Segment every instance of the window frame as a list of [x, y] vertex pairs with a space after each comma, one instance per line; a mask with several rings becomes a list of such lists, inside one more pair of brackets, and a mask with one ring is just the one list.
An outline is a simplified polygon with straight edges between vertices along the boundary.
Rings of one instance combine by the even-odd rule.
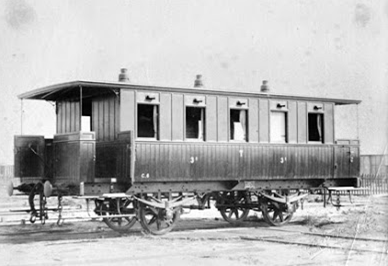
[[[189, 94], [185, 94], [184, 97], [184, 105], [183, 110], [184, 108], [183, 121], [183, 137], [184, 141], [201, 142], [205, 142], [206, 140], [206, 97], [205, 95]], [[199, 108], [203, 109], [203, 114], [204, 120], [202, 124], [202, 133], [203, 139], [191, 138], [187, 138], [187, 122], [186, 118], [187, 112], [187, 107]]]
[[[149, 102], [151, 103], [145, 102], [137, 102], [136, 109], [136, 138], [137, 140], [146, 141], [158, 141], [160, 137], [160, 104], [157, 102]], [[156, 132], [154, 137], [143, 137], [139, 136], [139, 105], [144, 105], [153, 106], [157, 108], [157, 115], [156, 128]]]
[[[248, 107], [231, 107], [229, 108], [228, 117], [228, 137], [230, 142], [234, 142], [245, 143], [249, 142], [249, 134], [248, 136], [249, 130], [249, 121], [248, 117], [249, 115], [249, 111]], [[231, 112], [234, 111], [240, 111], [240, 119], [241, 117], [241, 111], [245, 111], [245, 129], [242, 127], [245, 132], [244, 138], [245, 139], [241, 140], [232, 139], [232, 116]]]
[[[270, 117], [269, 136], [269, 141], [270, 143], [281, 144], [285, 144], [289, 143], [289, 123], [288, 110], [271, 110], [270, 113]], [[272, 127], [273, 123], [272, 114], [275, 113], [283, 113], [284, 115], [284, 120], [285, 138], [284, 142], [282, 141], [277, 141], [273, 140], [272, 135]]]
[[[307, 143], [312, 144], [324, 144], [325, 142], [325, 130], [324, 119], [325, 115], [323, 111], [308, 111], [307, 114], [306, 132], [307, 138]], [[315, 141], [317, 140], [310, 140], [310, 130], [309, 115], [312, 114], [313, 114], [321, 116], [321, 140]]]
[[[202, 106], [185, 105], [184, 112], [184, 139], [188, 141], [202, 142], [206, 141], [206, 106], [200, 105]], [[201, 117], [203, 117], [202, 124], [202, 138], [191, 138], [187, 137], [187, 108], [190, 108], [197, 109], [201, 110]], [[197, 120], [200, 121], [202, 120]]]

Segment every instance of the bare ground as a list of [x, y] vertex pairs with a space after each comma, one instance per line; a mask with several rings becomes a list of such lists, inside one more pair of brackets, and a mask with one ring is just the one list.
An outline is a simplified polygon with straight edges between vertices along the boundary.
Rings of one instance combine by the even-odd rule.
[[[80, 219], [70, 219], [70, 215], [81, 219], [86, 217], [83, 204], [81, 211], [76, 209], [78, 203], [68, 199], [66, 204], [73, 209], [66, 211], [65, 215], [69, 218], [60, 227], [55, 224], [55, 214], [51, 216], [54, 220], [45, 225], [22, 223], [20, 219], [28, 219], [28, 215], [10, 215], [1, 211], [0, 234], [0, 265], [225, 265], [377, 265], [388, 265], [388, 196], [355, 197], [353, 204], [348, 203], [339, 210], [331, 206], [323, 208], [318, 196], [309, 196], [309, 203], [305, 203], [304, 208], [297, 211], [291, 223], [280, 228], [268, 227], [264, 222], [260, 213], [251, 212], [249, 220], [240, 226], [233, 226], [223, 221], [217, 210], [194, 211], [183, 215], [173, 232], [161, 237], [145, 236], [138, 223], [129, 234], [122, 235], [110, 230], [105, 224], [97, 220], [80, 221]], [[25, 198], [11, 198], [1, 197], [0, 210], [25, 206]]]

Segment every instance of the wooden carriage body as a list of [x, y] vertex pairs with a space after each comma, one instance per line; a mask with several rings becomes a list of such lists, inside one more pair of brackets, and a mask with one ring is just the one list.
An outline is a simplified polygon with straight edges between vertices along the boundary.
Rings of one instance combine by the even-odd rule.
[[321, 186], [357, 186], [360, 165], [358, 140], [335, 140], [334, 127], [334, 113], [336, 105], [359, 104], [361, 101], [282, 95], [267, 93], [244, 93], [195, 88], [172, 88], [118, 83], [75, 81], [50, 86], [22, 94], [20, 99], [37, 99], [56, 102], [57, 131], [53, 139], [45, 139], [41, 136], [15, 136], [15, 173], [22, 183], [49, 179], [54, 185], [71, 188], [72, 194], [95, 195], [111, 192], [124, 192], [131, 194], [146, 192], [195, 192], [258, 189], [308, 189]]

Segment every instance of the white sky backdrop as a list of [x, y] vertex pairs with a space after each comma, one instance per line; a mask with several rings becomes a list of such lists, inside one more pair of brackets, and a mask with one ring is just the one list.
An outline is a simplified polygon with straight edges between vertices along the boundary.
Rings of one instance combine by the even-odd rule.
[[[362, 154], [382, 154], [388, 142], [388, 0], [260, 0], [242, 1], [210, 0], [174, 1], [156, 0], [152, 1], [126, 0], [108, 1], [0, 0], [0, 86], [1, 90], [0, 109], [0, 164], [13, 164], [13, 134], [20, 134], [21, 124], [20, 103], [15, 96], [29, 90], [59, 82], [81, 79], [116, 81], [120, 68], [127, 67], [132, 83], [171, 86], [192, 86], [196, 74], [203, 74], [205, 87], [235, 91], [258, 91], [262, 80], [268, 79], [272, 92], [311, 96], [359, 99], [363, 101], [359, 108], [359, 133], [362, 143]], [[44, 102], [25, 102], [23, 134], [52, 134], [54, 129], [54, 107]], [[337, 113], [338, 120], [336, 134], [338, 138], [357, 138], [356, 107]]]

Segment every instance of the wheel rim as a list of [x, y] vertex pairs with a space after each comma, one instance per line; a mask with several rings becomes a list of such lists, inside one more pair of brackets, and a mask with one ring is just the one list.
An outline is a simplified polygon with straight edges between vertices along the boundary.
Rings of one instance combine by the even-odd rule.
[[156, 235], [161, 235], [171, 231], [175, 226], [180, 216], [180, 208], [177, 208], [170, 210], [171, 214], [168, 214], [168, 210], [154, 207], [143, 204], [141, 204], [140, 209], [140, 221], [143, 228], [146, 232]]
[[294, 212], [288, 212], [287, 209], [287, 205], [285, 204], [280, 203], [272, 201], [263, 201], [261, 205], [262, 213], [264, 218], [267, 223], [273, 226], [280, 226], [286, 224], [292, 219], [293, 213]]
[[249, 209], [241, 206], [249, 202], [249, 195], [244, 192], [232, 191], [234, 192], [228, 192], [221, 194], [221, 204], [226, 206], [220, 206], [219, 210], [224, 220], [232, 224], [238, 224], [244, 221], [247, 217], [249, 213]]
[[117, 208], [117, 200], [110, 200], [107, 202], [101, 202], [99, 206], [99, 214], [104, 216], [115, 215], [123, 215], [131, 213], [134, 216], [130, 217], [121, 217], [103, 218], [103, 220], [109, 227], [115, 231], [122, 233], [127, 232], [136, 222], [136, 217], [134, 213], [133, 202], [128, 200], [124, 202], [120, 198], [119, 203], [121, 208]]

